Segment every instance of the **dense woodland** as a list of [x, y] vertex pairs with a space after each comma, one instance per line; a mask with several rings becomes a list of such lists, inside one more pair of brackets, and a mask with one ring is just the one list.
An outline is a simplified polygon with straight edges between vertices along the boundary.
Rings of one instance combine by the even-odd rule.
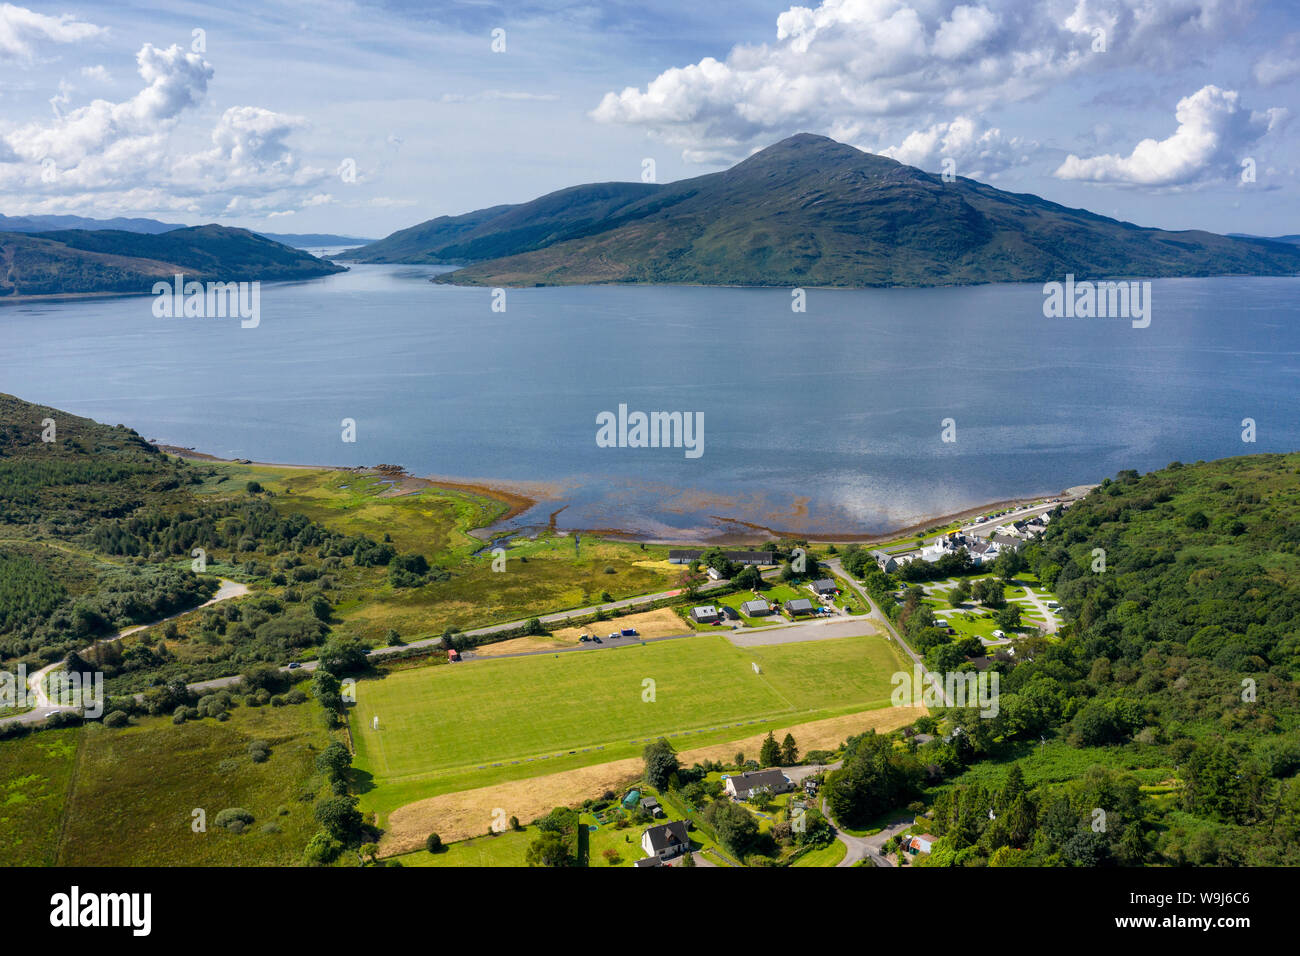
[[[1300, 550], [1300, 454], [1255, 456], [1170, 467], [1143, 476], [1124, 471], [1052, 521], [1040, 540], [1022, 551], [1028, 568], [1053, 584], [1070, 619], [1059, 642], [1022, 640], [1015, 658], [1000, 654], [1001, 692], [998, 716], [984, 720], [973, 710], [939, 712], [916, 727], [936, 736], [931, 742], [901, 746], [871, 735], [850, 741], [845, 768], [828, 781], [828, 798], [836, 817], [859, 826], [917, 800], [932, 808], [931, 832], [942, 837], [928, 865], [1297, 864], [1300, 856]], [[928, 658], [949, 639], [895, 581], [861, 558], [853, 561], [871, 591]]]

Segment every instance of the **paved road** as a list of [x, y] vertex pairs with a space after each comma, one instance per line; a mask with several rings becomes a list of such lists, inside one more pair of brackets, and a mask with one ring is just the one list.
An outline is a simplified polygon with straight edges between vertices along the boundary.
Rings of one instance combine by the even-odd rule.
[[[868, 594], [848, 572], [844, 570], [839, 557], [824, 562], [840, 578], [846, 581], [870, 610], [868, 618], [883, 627], [887, 633], [921, 669], [923, 674], [929, 673], [922, 659], [906, 642], [895, 628], [891, 620], [885, 615]], [[951, 699], [943, 687], [943, 683], [940, 679], [936, 684], [946, 706], [952, 706]]]

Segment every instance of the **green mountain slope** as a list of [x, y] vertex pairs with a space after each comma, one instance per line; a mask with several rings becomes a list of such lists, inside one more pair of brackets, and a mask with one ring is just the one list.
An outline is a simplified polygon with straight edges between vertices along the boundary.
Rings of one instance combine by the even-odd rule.
[[38, 234], [0, 233], [0, 302], [6, 297], [106, 293], [149, 293], [154, 282], [179, 273], [197, 281], [273, 281], [312, 278], [340, 272], [343, 268], [241, 229], [210, 225], [150, 234], [113, 230], [78, 230], [47, 232]]
[[638, 282], [751, 285], [866, 286], [956, 284], [1112, 276], [1274, 275], [1300, 273], [1300, 249], [1266, 240], [1234, 239], [1198, 231], [1171, 232], [1145, 228], [961, 178], [953, 182], [820, 136], [798, 134], [761, 151], [728, 170], [666, 185], [606, 184], [564, 190], [526, 204], [434, 220], [357, 251], [357, 261], [444, 262], [469, 265], [439, 280], [463, 284], [508, 285]]

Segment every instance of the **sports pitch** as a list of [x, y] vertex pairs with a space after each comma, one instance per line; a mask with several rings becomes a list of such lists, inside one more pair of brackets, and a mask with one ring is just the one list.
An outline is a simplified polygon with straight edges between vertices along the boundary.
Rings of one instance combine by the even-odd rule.
[[[564, 764], [594, 764], [638, 753], [647, 739], [704, 731], [709, 741], [739, 740], [759, 730], [749, 722], [770, 719], [775, 727], [888, 705], [891, 675], [903, 667], [891, 642], [875, 635], [738, 649], [720, 635], [702, 635], [630, 647], [477, 661], [401, 671], [381, 679], [359, 682], [351, 722], [358, 768], [371, 774], [376, 785], [449, 775], [522, 778], [561, 769], [550, 757], [565, 757]], [[707, 740], [690, 735], [678, 747]]]

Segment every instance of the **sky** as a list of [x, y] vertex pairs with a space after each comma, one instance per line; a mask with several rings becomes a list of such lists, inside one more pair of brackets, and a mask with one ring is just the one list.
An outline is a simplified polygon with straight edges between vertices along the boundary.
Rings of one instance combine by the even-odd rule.
[[643, 2], [349, 2], [345, 0], [226, 0], [219, 9], [180, 0], [145, 5], [126, 0], [0, 4], [0, 213], [149, 217], [189, 224], [212, 222], [282, 233], [330, 232], [370, 238], [438, 216], [528, 199], [577, 183], [645, 178], [666, 182], [719, 170], [792, 133], [813, 131], [936, 173], [945, 171], [1149, 226], [1269, 235], [1300, 234], [1300, 3], [1282, 0], [832, 0], [801, 6], [770, 0]]

